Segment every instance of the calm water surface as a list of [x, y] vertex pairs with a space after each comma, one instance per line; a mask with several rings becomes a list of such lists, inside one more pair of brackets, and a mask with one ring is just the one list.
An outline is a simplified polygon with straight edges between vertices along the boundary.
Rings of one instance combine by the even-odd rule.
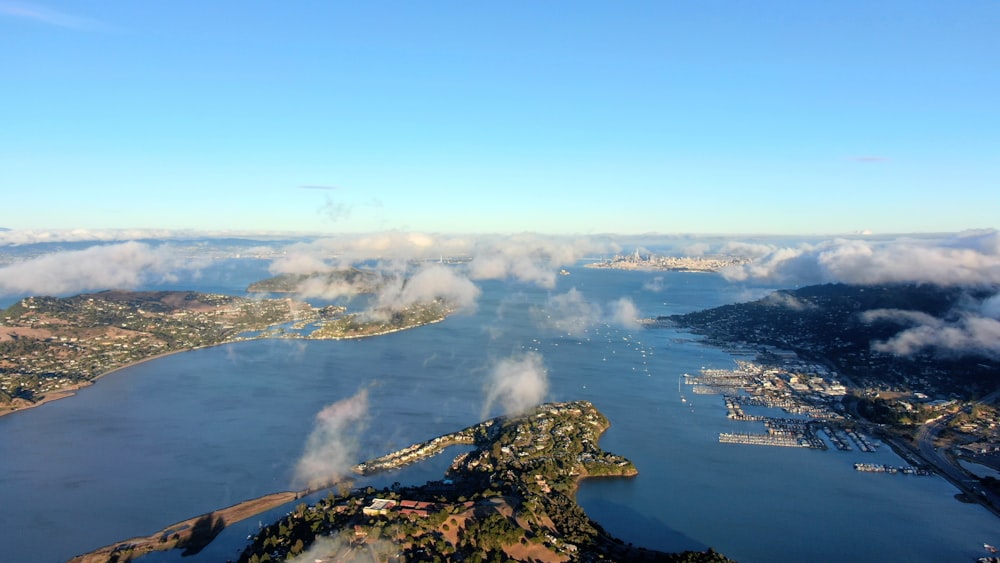
[[[483, 417], [484, 387], [492, 361], [533, 349], [543, 355], [550, 381], [549, 400], [591, 400], [613, 423], [601, 441], [602, 448], [632, 458], [641, 472], [635, 479], [584, 481], [577, 497], [589, 514], [624, 541], [664, 550], [703, 549], [710, 546], [741, 561], [863, 560], [963, 561], [982, 555], [982, 542], [1000, 542], [1000, 523], [985, 510], [954, 501], [955, 490], [940, 478], [861, 474], [852, 470], [854, 461], [902, 463], [887, 447], [874, 454], [717, 444], [719, 431], [757, 431], [752, 424], [727, 420], [721, 398], [684, 392], [689, 402], [680, 401], [679, 376], [703, 367], [732, 367], [732, 357], [673, 330], [624, 329], [598, 324], [576, 335], [538, 328], [539, 312], [548, 296], [574, 287], [592, 302], [604, 305], [623, 296], [631, 297], [644, 316], [690, 311], [734, 301], [744, 293], [715, 275], [575, 270], [553, 292], [517, 284], [486, 283], [477, 310], [431, 326], [370, 339], [338, 342], [255, 341], [181, 353], [114, 373], [72, 398], [0, 419], [0, 526], [4, 561], [58, 561], [126, 537], [149, 534], [179, 520], [268, 493], [289, 489], [294, 465], [313, 426], [313, 416], [326, 405], [368, 388], [370, 415], [360, 436], [359, 460], [476, 423]], [[258, 521], [236, 524], [194, 560], [231, 558]], [[449, 460], [441, 456], [432, 462], [374, 480], [376, 486], [396, 481], [418, 483], [439, 477]], [[175, 552], [147, 557], [146, 561], [181, 560]], [[277, 509], [261, 518], [265, 522], [288, 509]]]

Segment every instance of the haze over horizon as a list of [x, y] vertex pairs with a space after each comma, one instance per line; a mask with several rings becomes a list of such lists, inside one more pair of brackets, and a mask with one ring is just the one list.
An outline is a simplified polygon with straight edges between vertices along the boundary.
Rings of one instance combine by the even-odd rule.
[[1000, 4], [981, 0], [955, 5], [927, 2], [807, 4], [790, 2], [689, 4], [670, 2], [544, 4], [378, 3], [151, 3], [0, 0], [0, 54], [6, 103], [0, 109], [0, 178], [5, 194], [0, 226], [23, 232], [130, 229], [337, 234], [375, 232], [598, 234], [682, 233], [817, 234], [957, 232], [996, 228], [1000, 197], [1000, 113], [993, 95], [1000, 89], [1000, 44], [993, 37]]

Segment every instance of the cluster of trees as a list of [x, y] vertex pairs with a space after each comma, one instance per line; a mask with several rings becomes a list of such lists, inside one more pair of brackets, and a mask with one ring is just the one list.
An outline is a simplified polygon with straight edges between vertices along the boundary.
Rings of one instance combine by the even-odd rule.
[[860, 397], [852, 399], [856, 401], [856, 410], [860, 415], [873, 422], [892, 425], [903, 425], [920, 424], [939, 415], [933, 408], [925, 404], [907, 407], [900, 402], [877, 398]]
[[335, 497], [332, 490], [327, 497], [321, 500], [313, 507], [309, 507], [304, 503], [300, 503], [293, 512], [261, 530], [240, 557], [240, 561], [258, 563], [274, 560], [283, 560], [288, 555], [296, 555], [313, 543], [318, 535], [332, 533], [347, 526], [351, 518], [361, 515], [362, 504], [358, 498], [350, 497], [344, 500], [338, 509]]
[[466, 546], [473, 547], [481, 551], [501, 550], [503, 546], [517, 543], [524, 535], [525, 531], [500, 514], [495, 512], [485, 518], [472, 521], [463, 529], [459, 535], [460, 542]]

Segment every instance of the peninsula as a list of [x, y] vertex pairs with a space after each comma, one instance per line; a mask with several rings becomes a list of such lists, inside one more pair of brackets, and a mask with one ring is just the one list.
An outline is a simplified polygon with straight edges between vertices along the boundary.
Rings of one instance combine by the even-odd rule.
[[588, 264], [584, 267], [593, 268], [629, 270], [658, 270], [692, 272], [716, 272], [724, 268], [749, 263], [749, 258], [734, 256], [702, 257], [683, 257], [647, 255], [641, 255], [637, 249], [633, 254], [625, 255], [616, 255], [610, 259]]
[[401, 309], [377, 309], [349, 313], [341, 306], [313, 307], [307, 303], [287, 298], [253, 298], [180, 291], [138, 292], [114, 290], [63, 298], [49, 297], [28, 297], [0, 313], [0, 416], [70, 395], [77, 389], [112, 371], [166, 354], [226, 343], [261, 338], [277, 338], [329, 340], [377, 336], [441, 321], [456, 309], [443, 299], [415, 303]]
[[357, 313], [351, 313], [336, 315], [320, 322], [315, 330], [308, 334], [305, 338], [314, 339], [348, 339], [382, 335], [442, 321], [456, 309], [444, 300], [438, 299], [428, 302], [416, 303], [400, 310], [378, 309]]
[[626, 477], [638, 474], [633, 462], [602, 450], [596, 444], [610, 422], [590, 402], [547, 403], [519, 416], [498, 417], [357, 465], [354, 472], [367, 475], [397, 468], [435, 455], [452, 445], [462, 444], [475, 448], [456, 457], [443, 480], [416, 487], [395, 487], [379, 491], [370, 488], [337, 498], [332, 495], [310, 507], [303, 505], [278, 522], [261, 530], [239, 560], [254, 563], [307, 553], [310, 561], [352, 560], [359, 555], [375, 555], [375, 560], [558, 561], [591, 561], [601, 559], [640, 561], [727, 561], [716, 552], [669, 554], [633, 547], [610, 536], [577, 505], [574, 496], [578, 480], [588, 477]]
[[[588, 477], [626, 477], [638, 474], [634, 465], [626, 458], [602, 451], [596, 444], [610, 421], [588, 401], [543, 404], [522, 415], [496, 418], [356, 465], [354, 472], [367, 475], [392, 470], [438, 454], [451, 445], [463, 444], [474, 448], [457, 456], [443, 479], [420, 486], [353, 489], [345, 481], [331, 488], [327, 496], [310, 506], [302, 502], [276, 523], [263, 527], [239, 556], [241, 562], [281, 561], [297, 557], [312, 561], [387, 560], [433, 560], [562, 562], [607, 560], [689, 562], [724, 562], [730, 560], [712, 550], [671, 554], [634, 547], [614, 538], [586, 516], [573, 497], [579, 480]], [[72, 560], [81, 563], [127, 560], [154, 550], [184, 549], [186, 554], [197, 553], [227, 525], [275, 506], [275, 502], [290, 502], [314, 491], [270, 495], [175, 524], [151, 536], [118, 542]]]
[[48, 297], [28, 297], [0, 313], [0, 415], [65, 396], [105, 374], [128, 365], [169, 353], [240, 340], [241, 333], [263, 329], [285, 322], [309, 322], [319, 319], [319, 312], [305, 303], [289, 299], [256, 299], [183, 291], [136, 292], [113, 290], [64, 298]]

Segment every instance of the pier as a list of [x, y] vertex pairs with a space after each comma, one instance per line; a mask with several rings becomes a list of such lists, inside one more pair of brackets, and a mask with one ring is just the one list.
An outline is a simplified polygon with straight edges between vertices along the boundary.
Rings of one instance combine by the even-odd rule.
[[929, 470], [923, 468], [911, 466], [892, 466], [887, 464], [855, 463], [854, 466], [855, 470], [860, 472], [898, 474], [925, 476], [932, 474]]
[[839, 433], [827, 426], [824, 426], [823, 431], [838, 450], [845, 451], [853, 451], [853, 448], [847, 439], [843, 434]]
[[860, 451], [871, 453], [875, 451], [875, 447], [865, 436], [850, 429], [846, 429], [845, 432], [857, 446]]
[[742, 444], [784, 447], [802, 447], [807, 448], [811, 447], [808, 441], [794, 435], [784, 434], [763, 434], [741, 433], [719, 433], [719, 443]]

